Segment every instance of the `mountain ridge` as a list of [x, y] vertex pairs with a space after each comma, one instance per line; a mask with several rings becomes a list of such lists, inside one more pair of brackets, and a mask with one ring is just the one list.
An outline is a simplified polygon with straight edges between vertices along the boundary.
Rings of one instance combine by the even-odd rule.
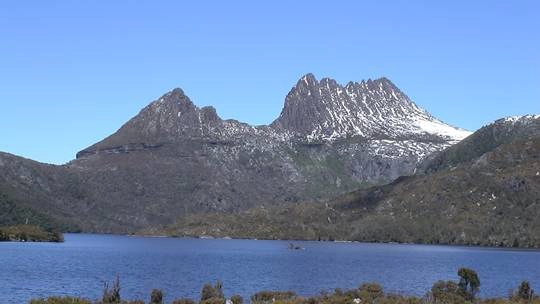
[[271, 124], [254, 126], [232, 119], [223, 120], [212, 106], [197, 107], [181, 88], [175, 88], [149, 104], [114, 133], [103, 140], [77, 153], [77, 158], [91, 155], [107, 146], [111, 147], [114, 154], [116, 146], [136, 144], [140, 147], [125, 148], [132, 151], [145, 149], [144, 145], [158, 146], [186, 137], [194, 137], [233, 140], [240, 136], [256, 136], [261, 135], [279, 141], [286, 141], [303, 139], [309, 142], [334, 140], [357, 136], [364, 138], [402, 140], [412, 137], [424, 139], [428, 141], [439, 140], [450, 144], [462, 140], [471, 132], [445, 124], [418, 106], [388, 79], [384, 77], [379, 79], [356, 82], [350, 82], [345, 86], [339, 85], [335, 79], [327, 78], [318, 81], [313, 74], [309, 73], [300, 79], [287, 95], [281, 114]]
[[[300, 104], [289, 117], [277, 118], [274, 125], [253, 126], [234, 120], [222, 120], [213, 107], [197, 107], [181, 89], [173, 89], [150, 103], [112, 134], [78, 153], [77, 158], [65, 165], [48, 167], [22, 160], [9, 160], [12, 170], [0, 172], [0, 188], [6, 189], [12, 198], [47, 214], [56, 210], [62, 214], [61, 218], [78, 223], [83, 231], [124, 233], [167, 225], [182, 216], [212, 212], [234, 213], [261, 205], [294, 204], [304, 201], [320, 201], [357, 189], [390, 182], [400, 176], [412, 174], [426, 157], [451, 145], [460, 139], [417, 124], [408, 129], [410, 122], [424, 121], [463, 134], [460, 130], [444, 124], [416, 105], [386, 79], [356, 83], [350, 82], [350, 92], [345, 94], [344, 87], [329, 78], [319, 81], [312, 79], [300, 79], [287, 96], [283, 112], [288, 113], [292, 103]], [[309, 95], [303, 86], [310, 83], [313, 94]], [[381, 118], [383, 114], [389, 118], [385, 123]], [[299, 129], [289, 127], [299, 125]]]
[[[270, 126], [299, 133], [312, 138], [322, 138], [331, 139], [335, 137], [354, 136], [372, 137], [380, 135], [396, 138], [423, 133], [433, 133], [449, 140], [458, 141], [467, 136], [470, 132], [445, 124], [417, 105], [388, 79], [384, 77], [377, 79], [358, 82], [350, 82], [345, 85], [339, 84], [336, 80], [329, 78], [323, 78], [319, 83], [313, 74], [308, 74], [299, 80], [297, 84], [287, 95], [284, 107], [280, 115]], [[306, 119], [305, 113], [314, 116], [312, 120]], [[438, 135], [435, 129], [437, 125], [442, 132]], [[419, 130], [410, 130], [414, 126]]]

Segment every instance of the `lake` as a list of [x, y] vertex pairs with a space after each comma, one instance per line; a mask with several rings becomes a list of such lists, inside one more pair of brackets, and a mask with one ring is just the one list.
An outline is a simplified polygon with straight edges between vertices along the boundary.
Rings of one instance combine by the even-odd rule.
[[122, 298], [148, 300], [151, 288], [160, 288], [164, 290], [167, 302], [174, 298], [187, 297], [198, 300], [203, 283], [219, 280], [223, 282], [226, 297], [238, 293], [248, 300], [250, 295], [260, 290], [293, 290], [302, 295], [315, 295], [324, 290], [331, 291], [335, 288], [353, 288], [364, 282], [372, 281], [381, 283], [386, 290], [412, 295], [424, 295], [437, 280], [457, 280], [457, 268], [464, 266], [477, 270], [481, 280], [481, 297], [506, 296], [510, 288], [516, 288], [522, 280], [530, 280], [535, 290], [540, 290], [540, 251], [448, 246], [318, 242], [293, 242], [306, 250], [287, 250], [288, 241], [160, 238], [84, 234], [65, 234], [65, 243], [0, 243], [0, 303], [27, 303], [30, 298], [63, 295], [83, 296], [92, 299], [100, 299], [104, 281], [112, 282], [117, 273], [120, 277]]

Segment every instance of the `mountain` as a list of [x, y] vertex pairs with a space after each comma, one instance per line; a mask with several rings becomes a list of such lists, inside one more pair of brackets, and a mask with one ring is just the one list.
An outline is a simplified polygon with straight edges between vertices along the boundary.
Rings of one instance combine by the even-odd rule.
[[253, 126], [234, 120], [222, 120], [213, 107], [197, 107], [181, 89], [174, 89], [151, 103], [109, 137], [77, 153], [76, 159], [63, 166], [50, 166], [11, 156], [0, 156], [0, 165], [11, 169], [0, 172], [0, 186], [15, 200], [40, 212], [48, 213], [75, 223], [84, 231], [109, 232], [131, 232], [141, 229], [158, 228], [170, 224], [180, 217], [214, 212], [235, 213], [262, 205], [293, 204], [306, 201], [320, 201], [357, 189], [390, 182], [400, 176], [412, 174], [427, 157], [464, 139], [470, 132], [443, 123], [418, 106], [386, 78], [342, 85], [331, 79], [325, 78], [319, 81], [310, 73], [299, 80], [287, 95], [281, 115], [268, 126]]
[[470, 161], [481, 156], [503, 144], [508, 144], [517, 139], [525, 139], [537, 137], [540, 132], [540, 115], [528, 115], [524, 116], [517, 116], [500, 119], [489, 125], [482, 128], [464, 140], [459, 144], [444, 150], [442, 153], [433, 154], [430, 158], [426, 159], [420, 168], [427, 172], [432, 172], [451, 167], [463, 162]]
[[404, 140], [413, 138], [417, 141], [446, 141], [454, 143], [468, 136], [470, 132], [450, 126], [435, 118], [426, 111], [415, 104], [387, 78], [357, 82], [350, 82], [344, 86], [340, 85], [334, 79], [324, 78], [319, 82], [312, 74], [306, 74], [297, 84], [286, 97], [285, 106], [279, 117], [271, 124], [272, 128], [298, 134], [309, 139], [328, 139], [341, 138], [349, 136], [358, 136], [371, 139], [377, 138], [400, 139]]
[[423, 167], [429, 169], [413, 176], [401, 177], [389, 184], [355, 191], [323, 203], [289, 206], [252, 208], [237, 215], [208, 214], [178, 219], [177, 223], [161, 232], [174, 235], [207, 235], [266, 238], [331, 239], [370, 241], [503, 246], [540, 247], [540, 224], [537, 220], [540, 214], [540, 115], [502, 119], [482, 128], [461, 142], [439, 153], [427, 160]]
[[73, 218], [73, 214], [81, 210], [72, 202], [77, 202], [78, 185], [74, 182], [72, 173], [68, 172], [61, 166], [42, 164], [28, 159], [5, 153], [0, 153], [0, 226], [25, 225], [23, 224], [37, 225], [49, 230], [79, 231], [78, 221]]

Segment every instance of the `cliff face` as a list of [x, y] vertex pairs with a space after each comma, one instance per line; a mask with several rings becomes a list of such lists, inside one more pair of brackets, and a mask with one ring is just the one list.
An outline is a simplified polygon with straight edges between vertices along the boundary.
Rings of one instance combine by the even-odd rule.
[[323, 139], [342, 138], [348, 136], [360, 136], [364, 138], [413, 139], [417, 141], [442, 141], [456, 142], [468, 136], [470, 132], [450, 126], [435, 118], [426, 111], [415, 104], [387, 78], [357, 82], [350, 82], [345, 86], [338, 84], [334, 79], [324, 78], [319, 82], [312, 74], [308, 74], [299, 80], [297, 84], [286, 97], [285, 106], [279, 117], [270, 126], [274, 128], [298, 134], [313, 139]]
[[[310, 73], [300, 79], [287, 96], [284, 108], [279, 118], [269, 125], [256, 127], [233, 120], [222, 120], [212, 107], [199, 108], [178, 88], [152, 102], [111, 136], [77, 153], [77, 159], [64, 166], [47, 169], [47, 173], [38, 165], [25, 165], [36, 169], [30, 179], [54, 175], [51, 186], [40, 194], [55, 206], [69, 205], [75, 217], [79, 217], [83, 229], [91, 231], [121, 232], [169, 224], [180, 216], [196, 213], [215, 212], [237, 212], [263, 204], [288, 203], [323, 200], [358, 188], [388, 182], [400, 176], [413, 173], [417, 165], [429, 155], [457, 142], [468, 135], [466, 131], [444, 124], [416, 105], [387, 79], [369, 80], [343, 86], [330, 79], [317, 80]], [[6, 188], [13, 188], [13, 179], [6, 179]], [[35, 198], [28, 197], [31, 204]]]

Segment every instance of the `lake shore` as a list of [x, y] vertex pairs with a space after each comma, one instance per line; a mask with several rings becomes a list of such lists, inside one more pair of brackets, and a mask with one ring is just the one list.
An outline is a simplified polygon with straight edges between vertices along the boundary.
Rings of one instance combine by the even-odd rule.
[[48, 231], [40, 227], [32, 225], [17, 225], [13, 226], [0, 227], [0, 242], [64, 242], [64, 237], [62, 233], [54, 231]]
[[193, 234], [189, 233], [183, 234], [174, 234], [176, 233], [167, 234], [160, 231], [154, 234], [150, 232], [145, 231], [128, 234], [119, 234], [134, 237], [163, 238], [179, 238], [202, 239], [242, 240], [259, 240], [278, 241], [299, 242], [303, 241], [343, 243], [355, 243], [378, 244], [389, 244], [412, 245], [446, 246], [457, 247], [496, 249], [539, 251], [540, 247], [527, 247], [513, 246], [502, 244], [487, 244], [465, 243], [461, 242], [447, 243], [419, 242], [405, 242], [381, 240], [367, 240], [331, 239], [303, 238], [277, 238], [266, 236], [260, 236], [256, 237], [244, 235], [242, 234], [229, 236], [220, 233], [204, 235]]
[[[266, 290], [257, 292], [250, 297], [246, 302], [254, 304], [355, 304], [367, 303], [388, 304], [465, 304], [469, 303], [484, 304], [540, 304], [540, 297], [536, 296], [528, 281], [521, 282], [515, 290], [511, 290], [508, 297], [488, 298], [478, 298], [477, 294], [481, 285], [479, 277], [473, 269], [462, 268], [458, 270], [459, 281], [437, 281], [423, 297], [413, 296], [386, 292], [382, 286], [376, 283], [363, 283], [357, 288], [345, 290], [337, 288], [331, 293], [322, 291], [319, 295], [309, 296], [300, 296], [296, 292], [288, 290], [284, 291], [270, 291]], [[208, 283], [203, 286], [198, 300], [190, 298], [181, 298], [168, 301], [165, 293], [159, 289], [153, 289], [148, 296], [149, 302], [141, 299], [135, 300], [124, 300], [121, 295], [120, 280], [118, 276], [116, 280], [112, 285], [105, 284], [102, 299], [94, 301], [85, 298], [68, 296], [43, 298], [30, 300], [30, 304], [140, 304], [148, 303], [153, 304], [162, 304], [166, 303], [179, 304], [243, 304], [244, 300], [241, 295], [236, 294], [226, 297], [223, 288], [223, 283], [219, 281], [213, 285]]]
[[[288, 241], [246, 240], [146, 237], [118, 235], [66, 233], [64, 243], [35, 243], [13, 242], [0, 243], [0, 268], [3, 274], [0, 280], [0, 303], [28, 303], [29, 299], [46, 298], [52, 296], [73, 296], [87, 298], [95, 301], [102, 298], [103, 282], [112, 282], [117, 273], [122, 278], [122, 299], [147, 299], [153, 287], [162, 289], [167, 298], [166, 303], [181, 298], [199, 299], [201, 288], [205, 282], [224, 281], [226, 296], [236, 293], [247, 299], [261, 290], [292, 290], [300, 297], [310, 297], [319, 295], [321, 291], [332, 294], [335, 288], [355, 289], [363, 282], [377, 282], [384, 286], [385, 293], [402, 295], [408, 297], [423, 297], [439, 279], [455, 280], [458, 267], [470, 267], [478, 271], [483, 280], [479, 298], [495, 297], [503, 298], [523, 280], [532, 281], [534, 290], [540, 290], [539, 251], [478, 248], [455, 246], [438, 246], [328, 242], [308, 241], [293, 241], [294, 246], [305, 250], [291, 250]], [[513, 271], [500, 272], [501, 268]]]

